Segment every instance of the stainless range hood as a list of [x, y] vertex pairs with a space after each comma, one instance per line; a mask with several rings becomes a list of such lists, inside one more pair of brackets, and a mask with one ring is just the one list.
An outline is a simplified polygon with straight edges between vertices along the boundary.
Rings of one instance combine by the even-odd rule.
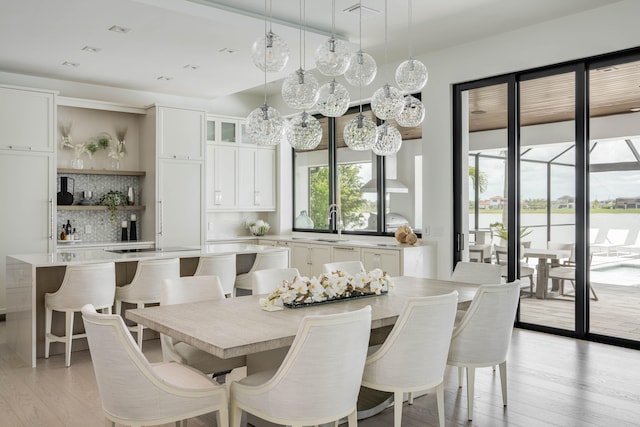
[[[408, 193], [408, 187], [397, 178], [397, 155], [386, 155], [385, 164], [386, 173], [385, 188], [386, 193]], [[375, 178], [370, 180], [361, 187], [361, 192], [366, 192], [373, 193], [377, 192], [377, 181]]]

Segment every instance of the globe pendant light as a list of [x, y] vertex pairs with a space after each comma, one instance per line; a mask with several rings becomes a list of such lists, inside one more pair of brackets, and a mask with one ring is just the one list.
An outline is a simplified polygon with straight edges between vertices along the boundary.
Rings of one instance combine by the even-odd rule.
[[290, 118], [285, 128], [285, 134], [288, 142], [294, 149], [301, 150], [312, 150], [318, 146], [322, 138], [322, 128], [318, 120], [314, 117], [310, 115], [305, 111], [302, 112]]
[[[404, 106], [404, 100], [401, 92], [387, 83], [385, 83], [382, 87], [374, 92], [371, 102], [371, 108], [378, 119], [385, 120], [395, 119], [400, 113]], [[384, 50], [385, 56], [385, 63], [388, 64], [388, 2], [385, 0], [385, 26], [384, 30], [385, 38], [385, 46]]]
[[343, 132], [345, 143], [351, 150], [358, 151], [364, 151], [372, 148], [376, 141], [378, 129], [375, 123], [369, 118], [363, 115], [361, 111], [357, 116], [349, 121], [345, 126]]
[[315, 58], [316, 67], [322, 74], [335, 77], [344, 74], [350, 63], [350, 53], [345, 42], [335, 39], [335, 0], [332, 0], [332, 36], [323, 44], [317, 47]]
[[412, 0], [408, 0], [408, 29], [409, 51], [409, 59], [401, 63], [396, 70], [395, 77], [399, 88], [406, 92], [412, 92], [420, 90], [426, 85], [428, 78], [428, 74], [427, 67], [421, 62], [412, 58], [412, 36], [411, 32], [412, 12]]
[[284, 81], [281, 90], [283, 99], [288, 106], [295, 109], [305, 109], [312, 108], [317, 103], [319, 85], [318, 80], [309, 72], [304, 69], [305, 46], [305, 40], [303, 28], [305, 4], [304, 0], [301, 0], [300, 5], [300, 68], [287, 77]]
[[[247, 119], [247, 130], [249, 139], [254, 143], [258, 145], [277, 145], [281, 141], [284, 128], [284, 122], [277, 110], [267, 105], [267, 71], [265, 67], [264, 71], [264, 104], [251, 112]], [[265, 2], [265, 31], [266, 29], [266, 0]], [[268, 50], [263, 48], [263, 55], [266, 56]]]
[[403, 127], [416, 127], [424, 120], [425, 110], [421, 101], [413, 96], [407, 95], [404, 99], [404, 107], [396, 120], [399, 125]]
[[347, 111], [350, 101], [350, 97], [349, 93], [345, 87], [334, 80], [321, 86], [318, 92], [319, 94], [317, 106], [320, 113], [327, 117], [338, 117], [343, 115]]
[[384, 156], [397, 153], [400, 149], [402, 144], [402, 138], [400, 132], [394, 127], [385, 122], [382, 125], [378, 126], [377, 138], [372, 148], [373, 153], [380, 156]]
[[254, 143], [258, 145], [275, 145], [279, 144], [283, 136], [284, 122], [277, 110], [268, 106], [266, 102], [262, 106], [255, 109], [251, 112], [247, 119], [247, 131], [249, 139]]
[[360, 43], [358, 51], [351, 55], [350, 63], [344, 74], [344, 76], [348, 83], [354, 86], [365, 86], [371, 83], [374, 79], [377, 72], [377, 65], [372, 56], [362, 51], [362, 3], [360, 0], [359, 5], [359, 37]]
[[[289, 58], [289, 48], [287, 42], [272, 31], [270, 27], [267, 32], [265, 27], [265, 34], [257, 39], [253, 44], [251, 50], [251, 58], [253, 62], [260, 70], [268, 72], [278, 72], [284, 70]], [[265, 1], [265, 21], [266, 19], [266, 0]], [[269, 8], [271, 9], [271, 2]]]
[[295, 109], [307, 109], [313, 107], [316, 103], [318, 99], [319, 82], [311, 73], [300, 68], [286, 78], [283, 83], [281, 90], [283, 99], [288, 106]]
[[396, 118], [402, 110], [404, 106], [404, 99], [400, 91], [396, 88], [391, 86], [387, 83], [383, 87], [378, 89], [374, 94], [371, 101], [371, 109], [378, 118], [382, 120], [388, 120]]

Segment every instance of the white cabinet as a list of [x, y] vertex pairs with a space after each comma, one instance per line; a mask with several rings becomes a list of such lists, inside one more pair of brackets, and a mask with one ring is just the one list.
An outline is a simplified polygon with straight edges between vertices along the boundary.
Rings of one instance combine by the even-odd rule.
[[331, 262], [352, 261], [361, 261], [361, 252], [360, 248], [352, 246], [333, 246], [331, 252]]
[[238, 161], [238, 152], [236, 147], [224, 145], [211, 144], [207, 143], [207, 179], [206, 184], [207, 192], [207, 208], [211, 210], [234, 210], [237, 206], [238, 184], [238, 178], [236, 169]]
[[361, 252], [362, 254], [362, 261], [366, 270], [368, 271], [377, 268], [379, 268], [386, 272], [392, 277], [401, 275], [400, 256], [400, 252], [397, 250], [366, 248], [362, 248]]
[[19, 151], [36, 151], [53, 152], [55, 147], [54, 136], [55, 125], [54, 104], [54, 94], [50, 92], [0, 86], [0, 149]]
[[240, 119], [215, 116], [207, 116], [206, 131], [206, 138], [207, 142], [217, 143], [221, 142], [228, 143], [237, 143], [241, 141], [242, 132], [241, 127], [242, 122]]
[[187, 160], [204, 160], [204, 145], [205, 115], [204, 111], [169, 107], [158, 107], [157, 116], [157, 136], [159, 155], [160, 158], [169, 158]]
[[157, 245], [161, 248], [173, 246], [181, 246], [200, 245], [203, 238], [202, 234], [204, 218], [203, 202], [204, 170], [204, 163], [195, 161], [160, 159], [158, 173], [158, 205], [157, 216], [158, 232]]
[[299, 244], [297, 243], [292, 245], [291, 256], [291, 265], [299, 270], [300, 274], [303, 276], [311, 277], [320, 275], [323, 271], [323, 264], [331, 262], [331, 247], [326, 245], [304, 244]]
[[276, 202], [275, 198], [276, 162], [276, 153], [274, 148], [268, 148], [240, 147], [238, 150], [238, 202], [240, 210], [258, 210], [262, 211], [275, 210]]

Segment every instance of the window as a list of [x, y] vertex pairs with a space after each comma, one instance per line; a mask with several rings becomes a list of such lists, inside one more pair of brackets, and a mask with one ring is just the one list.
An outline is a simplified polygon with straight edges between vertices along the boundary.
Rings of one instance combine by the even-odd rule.
[[[294, 182], [294, 231], [337, 232], [339, 226], [346, 233], [381, 235], [393, 234], [399, 225], [409, 225], [419, 234], [422, 221], [422, 171], [421, 128], [399, 128], [403, 137], [403, 144], [399, 152], [394, 156], [378, 157], [370, 151], [353, 151], [344, 143], [343, 130], [346, 124], [358, 114], [359, 108], [353, 108], [343, 116], [336, 118], [317, 117], [323, 128], [323, 138], [317, 149], [306, 151], [294, 150], [293, 170]], [[340, 205], [341, 221], [329, 217], [329, 207], [333, 204]], [[366, 105], [362, 113], [375, 120], [374, 116]], [[378, 183], [377, 175], [383, 173], [385, 178], [383, 183]]]

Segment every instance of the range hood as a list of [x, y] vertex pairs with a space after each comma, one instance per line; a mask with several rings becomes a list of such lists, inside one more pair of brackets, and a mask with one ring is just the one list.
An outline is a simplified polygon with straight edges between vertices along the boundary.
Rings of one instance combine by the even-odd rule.
[[[386, 176], [385, 185], [385, 191], [388, 193], [408, 193], [408, 187], [397, 178], [397, 154], [386, 156], [385, 161]], [[377, 181], [375, 178], [370, 180], [361, 187], [361, 192], [366, 192], [373, 193], [377, 192]]]

